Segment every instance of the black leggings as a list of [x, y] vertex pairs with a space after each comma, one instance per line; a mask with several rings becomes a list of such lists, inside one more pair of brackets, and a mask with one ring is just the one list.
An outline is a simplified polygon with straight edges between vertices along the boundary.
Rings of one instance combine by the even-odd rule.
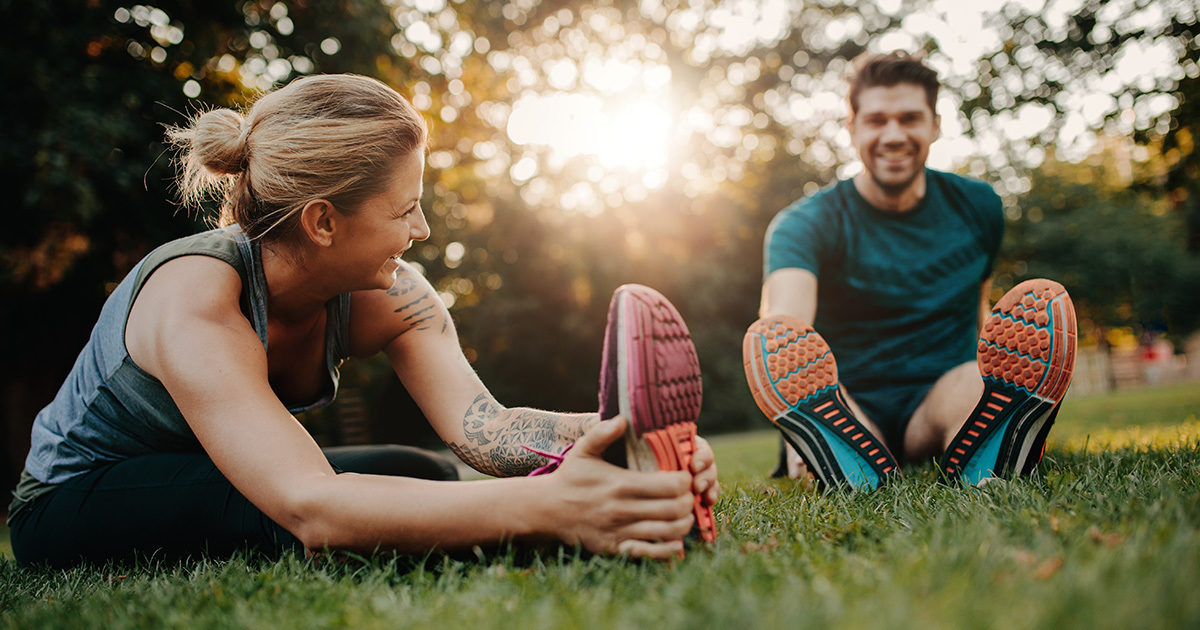
[[[22, 566], [41, 564], [59, 567], [151, 556], [172, 560], [200, 555], [227, 556], [239, 549], [252, 549], [271, 555], [303, 548], [295, 536], [268, 518], [231, 485], [204, 453], [144, 455], [108, 465], [57, 486], [15, 514], [11, 523], [11, 543], [17, 562]], [[438, 454], [411, 447], [387, 445], [324, 448], [324, 453], [336, 471], [455, 481], [458, 477], [454, 463]]]

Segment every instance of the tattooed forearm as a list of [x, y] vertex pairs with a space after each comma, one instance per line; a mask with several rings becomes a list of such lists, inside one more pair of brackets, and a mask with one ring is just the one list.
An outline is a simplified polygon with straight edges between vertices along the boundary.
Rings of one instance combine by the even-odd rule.
[[495, 476], [512, 476], [523, 475], [546, 463], [545, 458], [528, 450], [524, 446], [547, 452], [559, 453], [581, 436], [587, 429], [598, 421], [597, 414], [563, 414], [523, 408], [505, 409], [487, 394], [481, 394], [475, 399], [465, 415], [463, 424], [464, 442], [448, 442], [448, 446], [466, 463], [481, 472]]

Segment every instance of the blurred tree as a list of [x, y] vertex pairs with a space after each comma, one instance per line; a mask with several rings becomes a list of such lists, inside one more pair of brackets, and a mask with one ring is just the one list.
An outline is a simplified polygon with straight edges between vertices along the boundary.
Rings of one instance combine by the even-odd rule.
[[1069, 287], [1084, 331], [1093, 332], [1114, 326], [1125, 326], [1138, 330], [1168, 330], [1180, 338], [1200, 326], [1200, 298], [1194, 289], [1200, 285], [1200, 260], [1187, 252], [1183, 216], [1171, 210], [1170, 199], [1124, 185], [1111, 148], [1077, 164], [1049, 160], [1033, 173], [1031, 191], [1021, 199], [1022, 220], [1010, 224], [997, 274], [997, 295], [1020, 280], [1035, 277], [1053, 277]]
[[141, 58], [152, 53], [112, 19], [112, 11], [77, 2], [52, 4], [4, 1], [2, 15], [23, 27], [0, 45], [7, 60], [0, 75], [10, 95], [2, 101], [6, 124], [0, 154], [7, 189], [15, 192], [7, 228], [0, 237], [0, 256], [5, 262], [0, 284], [5, 307], [0, 315], [6, 357], [0, 378], [5, 440], [0, 469], [6, 489], [23, 463], [34, 413], [51, 399], [89, 332], [109, 284], [119, 279], [153, 244], [195, 228], [193, 220], [174, 214], [166, 201], [166, 161], [155, 161], [162, 150], [157, 120], [186, 105], [178, 83], [167, 67]]
[[[978, 85], [965, 90], [964, 112], [976, 130], [999, 129], [1022, 115], [1047, 122], [1034, 137], [1015, 139], [1017, 162], [1037, 166], [1046, 147], [1057, 146], [1060, 159], [1080, 160], [1106, 137], [1131, 137], [1145, 151], [1158, 154], [1152, 169], [1143, 169], [1136, 179], [1128, 168], [1112, 173], [1120, 182], [1164, 196], [1183, 214], [1189, 251], [1200, 254], [1200, 155], [1194, 143], [1200, 131], [1200, 12], [1193, 0], [1084, 0], [1068, 12], [1050, 10], [1053, 3], [1007, 2], [999, 9], [1001, 46], [978, 62]], [[1133, 155], [1108, 154], [1119, 163], [1129, 164]], [[1012, 171], [1005, 179], [1016, 179]]]

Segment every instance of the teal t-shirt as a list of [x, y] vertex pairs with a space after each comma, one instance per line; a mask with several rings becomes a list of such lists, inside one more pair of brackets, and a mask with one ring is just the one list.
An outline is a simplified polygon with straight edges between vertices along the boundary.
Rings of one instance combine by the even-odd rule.
[[841, 181], [784, 209], [772, 220], [765, 239], [764, 276], [783, 268], [803, 268], [818, 277], [818, 301], [814, 327], [827, 340], [837, 361], [840, 380], [851, 393], [907, 384], [931, 383], [952, 367], [975, 358], [981, 283], [990, 276], [1004, 229], [1001, 200], [988, 184], [952, 174], [926, 169], [926, 196], [914, 209], [901, 213], [885, 213], [866, 202], [850, 180]]

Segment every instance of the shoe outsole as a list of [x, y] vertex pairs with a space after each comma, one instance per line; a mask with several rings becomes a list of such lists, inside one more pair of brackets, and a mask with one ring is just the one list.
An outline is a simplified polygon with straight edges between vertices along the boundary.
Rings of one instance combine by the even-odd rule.
[[1035, 279], [1020, 283], [1006, 294], [993, 308], [983, 327], [977, 348], [977, 360], [984, 383], [984, 391], [978, 404], [948, 447], [939, 464], [947, 480], [978, 484], [991, 477], [1010, 478], [1016, 474], [1025, 476], [1034, 470], [1044, 454], [1045, 441], [1072, 378], [1077, 340], [1076, 319], [1072, 302], [1063, 285], [1046, 279]]
[[781, 432], [786, 441], [799, 452], [823, 488], [842, 485], [855, 489], [869, 489], [881, 486], [900, 471], [890, 451], [854, 416], [840, 393], [836, 362], [825, 340], [809, 326], [797, 318], [777, 315], [760, 319], [750, 326], [743, 340], [744, 368], [751, 393], [759, 408]]
[[[625, 436], [625, 465], [640, 470], [689, 471], [696, 444], [697, 426], [702, 400], [702, 385], [698, 357], [687, 327], [679, 313], [665, 297], [649, 287], [627, 284], [617, 288], [612, 298], [605, 336], [601, 398], [601, 419], [608, 419], [619, 413], [629, 420], [631, 429]], [[707, 543], [716, 541], [716, 527], [711, 510], [697, 494], [694, 507], [696, 536]]]

